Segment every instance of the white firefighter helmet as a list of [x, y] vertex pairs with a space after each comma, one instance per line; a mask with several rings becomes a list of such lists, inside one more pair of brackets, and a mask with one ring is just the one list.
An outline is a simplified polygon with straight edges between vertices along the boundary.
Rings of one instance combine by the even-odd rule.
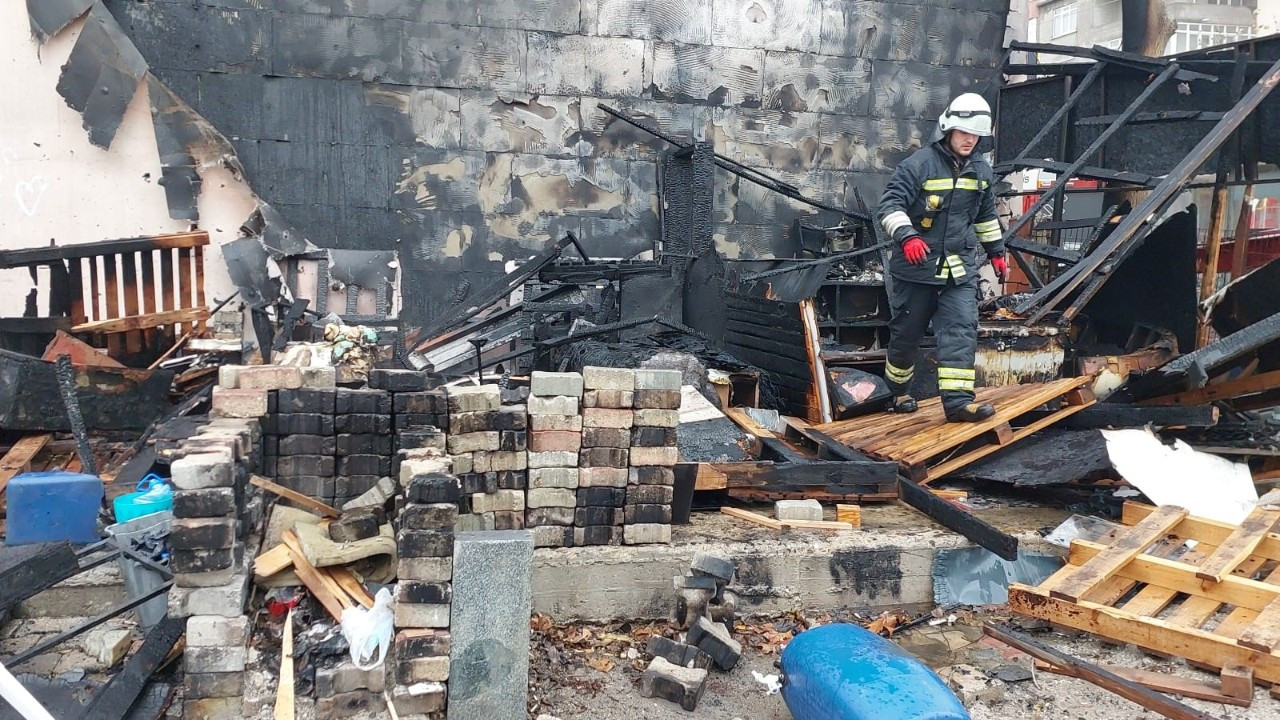
[[982, 137], [992, 136], [992, 114], [989, 104], [982, 96], [975, 93], [964, 93], [955, 98], [941, 116], [939, 122], [940, 131], [944, 134], [952, 130], [958, 129]]

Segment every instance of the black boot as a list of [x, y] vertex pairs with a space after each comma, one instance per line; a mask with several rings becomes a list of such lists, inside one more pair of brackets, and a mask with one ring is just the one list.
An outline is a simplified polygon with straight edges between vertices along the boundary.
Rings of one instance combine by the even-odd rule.
[[887, 412], [898, 413], [915, 413], [918, 409], [918, 405], [916, 400], [908, 394], [903, 394], [895, 397], [890, 404]]
[[946, 410], [946, 419], [950, 422], [979, 422], [987, 419], [991, 417], [995, 414], [995, 409], [990, 403], [969, 403], [956, 410]]

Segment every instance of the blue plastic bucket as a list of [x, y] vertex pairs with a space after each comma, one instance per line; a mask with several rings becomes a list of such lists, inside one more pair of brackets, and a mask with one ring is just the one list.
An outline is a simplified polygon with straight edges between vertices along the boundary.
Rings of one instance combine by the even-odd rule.
[[114, 510], [117, 523], [124, 523], [140, 517], [160, 512], [171, 511], [173, 503], [171, 492], [155, 497], [142, 499], [156, 483], [165, 483], [164, 479], [155, 474], [149, 474], [141, 480], [137, 486], [137, 492], [129, 493], [116, 498], [113, 503]]

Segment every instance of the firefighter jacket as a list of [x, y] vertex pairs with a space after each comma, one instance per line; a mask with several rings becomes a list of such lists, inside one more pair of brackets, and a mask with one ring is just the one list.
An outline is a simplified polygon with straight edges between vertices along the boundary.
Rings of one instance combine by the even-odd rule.
[[[898, 166], [884, 192], [878, 210], [878, 221], [897, 246], [891, 250], [889, 271], [897, 279], [941, 286], [951, 277], [958, 284], [975, 280], [980, 260], [977, 253], [980, 244], [987, 258], [1004, 254], [1002, 231], [995, 209], [993, 169], [981, 157], [957, 158], [943, 145], [945, 139], [915, 152]], [[901, 245], [912, 235], [919, 235], [929, 247], [925, 263], [911, 266], [903, 255]]]

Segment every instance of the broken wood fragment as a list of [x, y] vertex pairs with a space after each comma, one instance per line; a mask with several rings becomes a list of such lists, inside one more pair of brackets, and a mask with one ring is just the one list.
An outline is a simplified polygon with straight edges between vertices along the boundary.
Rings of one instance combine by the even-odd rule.
[[848, 523], [856, 528], [861, 528], [861, 507], [857, 505], [845, 504], [836, 504], [837, 514], [837, 521]]
[[855, 526], [848, 522], [816, 521], [786, 520], [780, 521], [754, 512], [732, 507], [723, 507], [719, 510], [724, 514], [776, 530], [782, 531], [788, 529], [831, 530], [853, 530]]
[[36, 456], [52, 438], [51, 434], [45, 433], [43, 434], [26, 436], [13, 445], [0, 461], [0, 493], [4, 490], [11, 479], [19, 474], [30, 471], [32, 461]]
[[[1251, 706], [1251, 698], [1242, 698], [1226, 694], [1223, 688], [1208, 682], [1168, 674], [1104, 664], [1097, 664], [1098, 667], [1130, 682], [1138, 684], [1155, 691], [1190, 698], [1244, 707]], [[1034, 663], [1037, 670], [1082, 679], [1075, 669], [1036, 659]]]
[[276, 698], [273, 711], [273, 720], [294, 720], [296, 716], [295, 709], [295, 688], [293, 646], [293, 620], [294, 608], [291, 607], [286, 615], [282, 637], [282, 647], [280, 668]]
[[350, 598], [337, 584], [329, 574], [313, 566], [304, 555], [299, 540], [292, 530], [288, 530], [283, 533], [283, 543], [288, 549], [295, 573], [316, 599], [336, 621], [340, 622], [343, 610], [352, 605]]
[[289, 500], [297, 504], [302, 508], [321, 516], [335, 519], [340, 516], [340, 512], [333, 507], [288, 488], [282, 486], [264, 477], [256, 475], [250, 475], [250, 482], [255, 486]]
[[989, 623], [983, 627], [987, 635], [1031, 656], [1059, 667], [1069, 669], [1075, 677], [1088, 681], [1146, 708], [1173, 720], [1214, 720], [1213, 716], [1203, 713], [1175, 700], [1164, 696], [1142, 685], [1126, 679], [1106, 669], [1068, 655], [1004, 626]]

